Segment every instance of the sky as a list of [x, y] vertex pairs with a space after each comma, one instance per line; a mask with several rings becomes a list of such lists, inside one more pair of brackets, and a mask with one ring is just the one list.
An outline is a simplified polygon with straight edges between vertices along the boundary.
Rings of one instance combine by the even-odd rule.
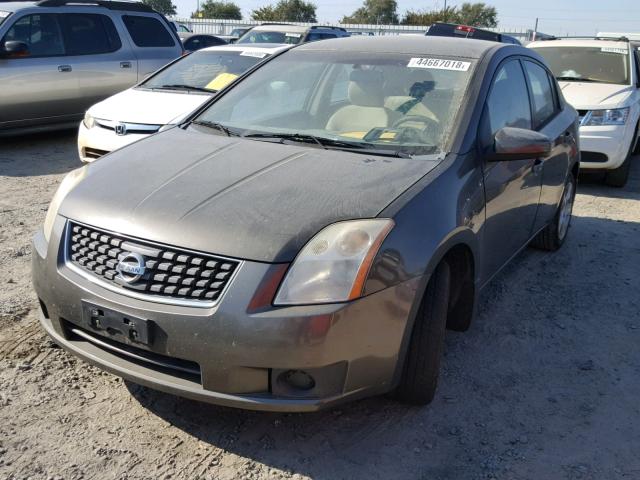
[[[594, 35], [597, 31], [640, 32], [640, 0], [484, 0], [487, 4], [495, 6], [498, 11], [500, 27], [520, 30], [534, 27], [536, 17], [540, 18], [538, 30], [542, 32], [557, 35]], [[310, 0], [317, 5], [317, 17], [319, 22], [336, 22], [362, 5], [363, 0]], [[409, 10], [431, 9], [443, 6], [445, 0], [420, 2], [413, 0], [398, 0], [398, 11], [400, 15]], [[248, 19], [252, 10], [271, 3], [277, 3], [277, 0], [235, 0], [242, 10], [244, 17]], [[187, 17], [196, 10], [197, 0], [173, 0], [180, 17]], [[460, 5], [462, 1], [447, 0], [448, 5]]]

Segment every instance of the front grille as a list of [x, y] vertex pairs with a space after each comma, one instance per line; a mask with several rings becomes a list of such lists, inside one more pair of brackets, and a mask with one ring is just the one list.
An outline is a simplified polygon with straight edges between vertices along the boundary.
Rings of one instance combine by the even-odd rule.
[[91, 158], [96, 159], [110, 152], [107, 152], [109, 151], [94, 148], [86, 147], [84, 147], [84, 156], [88, 158]]
[[[126, 237], [121, 235], [70, 222], [67, 245], [67, 259], [75, 266], [107, 282], [112, 286], [128, 291], [160, 298], [198, 301], [212, 303], [219, 299], [239, 265], [237, 261], [156, 244]], [[142, 274], [118, 271], [120, 261], [131, 258], [130, 253], [137, 254], [140, 263], [144, 262], [144, 270]]]

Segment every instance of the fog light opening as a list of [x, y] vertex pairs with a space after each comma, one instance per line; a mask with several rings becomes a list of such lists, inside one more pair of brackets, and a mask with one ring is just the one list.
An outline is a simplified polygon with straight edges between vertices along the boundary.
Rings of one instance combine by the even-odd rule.
[[301, 370], [288, 370], [280, 375], [280, 381], [293, 389], [306, 391], [315, 388], [316, 383], [313, 377], [307, 373]]

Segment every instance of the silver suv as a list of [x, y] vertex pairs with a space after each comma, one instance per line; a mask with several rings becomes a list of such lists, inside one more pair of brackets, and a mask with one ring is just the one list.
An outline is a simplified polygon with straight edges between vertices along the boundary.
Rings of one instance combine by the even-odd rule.
[[130, 87], [170, 61], [180, 56], [183, 51], [179, 38], [164, 17], [149, 7], [140, 3], [94, 0], [45, 0], [37, 2], [22, 2], [0, 3], [0, 121], [0, 135], [72, 126], [77, 126], [87, 108], [119, 91]]

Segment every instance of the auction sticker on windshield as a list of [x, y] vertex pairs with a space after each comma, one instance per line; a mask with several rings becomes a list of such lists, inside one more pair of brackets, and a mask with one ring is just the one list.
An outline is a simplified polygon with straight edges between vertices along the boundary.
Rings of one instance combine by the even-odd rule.
[[600, 52], [609, 53], [627, 54], [628, 52], [627, 50], [623, 48], [603, 47], [602, 47]]
[[249, 56], [259, 58], [264, 58], [267, 54], [264, 52], [259, 51], [255, 50], [245, 50], [240, 53], [241, 56]]
[[410, 68], [421, 68], [445, 70], [462, 71], [467, 71], [472, 63], [463, 61], [432, 58], [411, 58], [407, 66]]

